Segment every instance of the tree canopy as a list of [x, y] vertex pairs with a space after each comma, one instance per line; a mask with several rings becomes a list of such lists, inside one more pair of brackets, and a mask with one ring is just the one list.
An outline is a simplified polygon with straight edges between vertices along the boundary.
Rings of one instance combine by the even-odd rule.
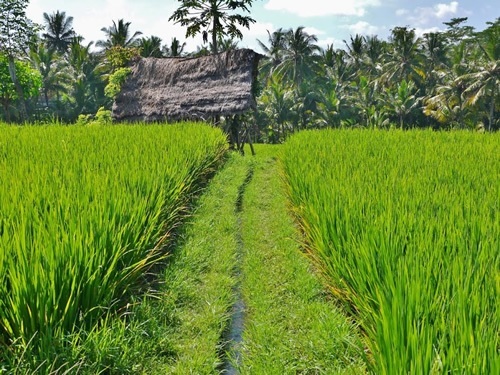
[[67, 17], [65, 12], [57, 11], [51, 14], [44, 13], [43, 15], [45, 22], [46, 32], [41, 35], [47, 41], [47, 45], [51, 48], [56, 50], [60, 53], [63, 53], [67, 51], [72, 40], [76, 35], [72, 25], [73, 21], [73, 17]]
[[250, 28], [250, 24], [255, 23], [254, 19], [247, 15], [242, 15], [235, 12], [242, 12], [249, 13], [253, 0], [243, 0], [239, 1], [227, 0], [178, 0], [181, 4], [179, 8], [170, 16], [169, 21], [173, 21], [183, 26], [187, 26], [186, 37], [193, 37], [201, 33], [205, 43], [208, 43], [209, 37], [211, 33], [212, 53], [218, 53], [218, 40], [228, 36], [231, 39], [242, 39], [243, 35], [239, 28], [240, 27]]

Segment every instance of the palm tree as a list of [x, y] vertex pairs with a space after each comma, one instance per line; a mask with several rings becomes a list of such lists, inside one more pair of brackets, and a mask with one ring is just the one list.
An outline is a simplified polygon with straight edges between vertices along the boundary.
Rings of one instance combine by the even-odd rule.
[[105, 100], [104, 91], [104, 84], [98, 72], [99, 60], [97, 55], [91, 52], [92, 42], [86, 45], [81, 44], [81, 38], [74, 38], [68, 51], [68, 63], [72, 72], [72, 86], [71, 99], [73, 110], [73, 117], [77, 117], [80, 113], [95, 113], [99, 107], [103, 105]]
[[352, 72], [348, 63], [348, 56], [345, 50], [339, 49], [341, 50], [334, 51], [333, 56], [333, 65], [331, 73], [336, 80], [339, 84], [343, 84], [347, 82], [351, 79], [353, 73]]
[[482, 32], [479, 36], [479, 47], [483, 54], [483, 58], [476, 71], [463, 75], [460, 79], [468, 83], [468, 87], [463, 91], [466, 98], [466, 105], [475, 105], [480, 99], [484, 98], [487, 107], [488, 125], [488, 130], [492, 130], [496, 125], [496, 120], [495, 115], [500, 83], [500, 47], [499, 43], [500, 37], [500, 19], [497, 19], [496, 23], [491, 23], [490, 27]]
[[381, 40], [376, 36], [370, 36], [365, 38], [365, 46], [364, 48], [367, 72], [371, 75], [377, 75], [381, 68], [381, 64], [383, 60], [384, 53], [386, 52], [386, 42]]
[[347, 48], [348, 54], [350, 58], [351, 63], [355, 68], [358, 72], [362, 61], [364, 57], [366, 46], [366, 41], [365, 37], [358, 34], [357, 33], [354, 37], [350, 36], [350, 44], [345, 39], [343, 42]]
[[72, 27], [73, 17], [66, 17], [66, 13], [58, 11], [52, 14], [43, 13], [43, 15], [46, 27], [46, 33], [42, 34], [42, 36], [47, 43], [48, 47], [58, 51], [58, 52], [62, 54], [66, 52], [73, 38], [76, 34]]
[[57, 55], [55, 50], [52, 48], [48, 48], [45, 43], [41, 42], [33, 46], [30, 50], [30, 63], [40, 72], [42, 79], [42, 90], [46, 107], [49, 107], [49, 98], [54, 95], [59, 102], [61, 92], [64, 93], [67, 89], [70, 78], [68, 72], [67, 65], [61, 57]]
[[399, 120], [400, 129], [405, 129], [405, 120], [407, 117], [420, 103], [421, 98], [416, 96], [416, 88], [413, 81], [407, 81], [403, 79], [401, 82], [399, 82], [395, 89], [385, 93], [386, 95], [385, 101], [389, 110], [396, 114]]
[[326, 67], [333, 68], [335, 64], [335, 58], [336, 52], [333, 46], [333, 44], [329, 44], [326, 48], [321, 51], [321, 63]]
[[462, 77], [469, 72], [469, 67], [467, 61], [467, 44], [464, 40], [462, 43], [452, 46], [449, 50], [446, 66], [439, 68], [439, 66], [435, 67], [432, 74], [437, 77], [432, 93], [428, 93], [424, 101], [424, 106], [423, 111], [425, 115], [430, 116], [435, 119], [441, 124], [460, 128], [464, 127], [467, 116], [467, 110], [464, 104], [464, 92], [467, 86]]
[[282, 62], [278, 65], [277, 70], [282, 76], [289, 76], [293, 82], [296, 88], [298, 88], [305, 77], [313, 75], [313, 69], [315, 62], [315, 57], [319, 57], [320, 47], [315, 44], [319, 39], [314, 35], [310, 35], [304, 31], [304, 27], [300, 26], [295, 31], [292, 29], [288, 30], [285, 35], [286, 49], [283, 51]]
[[164, 47], [164, 53], [166, 56], [175, 57], [179, 57], [183, 54], [186, 44], [185, 42], [181, 44], [181, 43], [178, 39], [174, 37], [171, 41], [170, 47]]
[[447, 49], [445, 37], [444, 33], [434, 32], [423, 34], [422, 45], [424, 54], [430, 67], [430, 70], [438, 68], [442, 68], [446, 64], [447, 60]]
[[382, 79], [385, 83], [398, 82], [402, 80], [411, 80], [418, 82], [424, 75], [422, 67], [423, 55], [420, 49], [420, 39], [416, 37], [415, 29], [409, 29], [406, 27], [396, 27], [391, 31], [390, 42], [390, 52], [386, 55], [387, 62], [383, 67], [384, 72]]
[[285, 37], [286, 33], [281, 27], [279, 29], [271, 33], [267, 29], [268, 37], [268, 45], [257, 39], [258, 44], [264, 52], [266, 57], [261, 67], [261, 71], [266, 78], [269, 78], [276, 67], [281, 64], [284, 51], [286, 48], [286, 41]]
[[137, 38], [143, 33], [137, 30], [133, 35], [130, 35], [131, 31], [129, 29], [132, 22], [126, 22], [122, 19], [119, 19], [117, 24], [112, 20], [113, 24], [109, 27], [104, 27], [100, 30], [106, 34], [107, 40], [101, 40], [96, 43], [96, 46], [104, 49], [108, 49], [112, 47], [118, 46], [125, 47], [135, 47], [139, 42]]
[[187, 26], [186, 37], [194, 37], [201, 32], [204, 43], [208, 42], [208, 35], [211, 34], [212, 50], [214, 54], [218, 52], [218, 39], [226, 36], [232, 39], [242, 39], [243, 36], [238, 26], [249, 28], [251, 23], [255, 23], [255, 20], [249, 16], [244, 16], [234, 13], [239, 10], [249, 13], [253, 0], [243, 0], [239, 1], [227, 0], [179, 0], [182, 4], [171, 16], [168, 20], [183, 26]]
[[464, 90], [459, 80], [453, 80], [443, 84], [439, 85], [436, 87], [434, 95], [425, 99], [424, 114], [435, 119], [442, 124], [446, 124], [453, 128], [454, 126], [461, 128], [464, 126], [466, 113], [462, 97]]
[[328, 90], [322, 90], [319, 97], [320, 99], [317, 105], [316, 121], [315, 122], [317, 127], [325, 127], [340, 126], [340, 119], [339, 115], [340, 111], [340, 101], [336, 91], [332, 89]]
[[148, 38], [141, 38], [139, 41], [140, 55], [144, 57], [155, 57], [160, 58], [164, 56], [161, 46], [162, 39], [156, 36], [152, 36]]
[[375, 81], [370, 81], [368, 77], [362, 74], [359, 74], [355, 81], [352, 82], [350, 96], [351, 108], [354, 109], [353, 117], [358, 119], [358, 122], [368, 127], [372, 122], [370, 117], [372, 114], [372, 109], [377, 103], [377, 99], [379, 96], [376, 89]]
[[[228, 38], [224, 39], [220, 37], [217, 42], [218, 46], [217, 47], [219, 52], [223, 52], [237, 49], [238, 47], [238, 41], [235, 40], [231, 38]], [[211, 42], [209, 46], [210, 50], [214, 50], [213, 49]]]
[[277, 142], [284, 140], [286, 138], [286, 134], [290, 131], [290, 122], [293, 116], [292, 105], [293, 107], [293, 90], [285, 86], [280, 78], [277, 74], [273, 74], [270, 78], [268, 84], [259, 99], [259, 104], [263, 107], [266, 114], [272, 123], [271, 127], [273, 140]]

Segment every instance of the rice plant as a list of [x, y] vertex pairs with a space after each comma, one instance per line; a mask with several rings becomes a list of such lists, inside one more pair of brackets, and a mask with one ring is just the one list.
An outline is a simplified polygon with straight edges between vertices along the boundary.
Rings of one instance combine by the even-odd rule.
[[309, 252], [322, 271], [333, 293], [358, 322], [365, 336], [370, 368], [376, 374], [426, 374], [437, 373], [486, 374], [500, 373], [500, 315], [498, 299], [500, 288], [500, 135], [458, 132], [438, 133], [429, 131], [399, 132], [329, 130], [299, 133], [287, 142], [282, 157], [283, 170], [293, 208], [306, 236]]
[[127, 296], [137, 288], [140, 280], [155, 262], [165, 257], [164, 245], [168, 243], [168, 235], [179, 220], [181, 213], [200, 181], [220, 163], [226, 150], [226, 141], [222, 132], [206, 125], [185, 123], [171, 126], [156, 125], [73, 127], [54, 126], [34, 127], [0, 127], [0, 348], [8, 351], [20, 346], [24, 350], [29, 345], [39, 352], [47, 352], [44, 358], [58, 352], [62, 336], [82, 329], [92, 329], [108, 312], [116, 312], [127, 303]]

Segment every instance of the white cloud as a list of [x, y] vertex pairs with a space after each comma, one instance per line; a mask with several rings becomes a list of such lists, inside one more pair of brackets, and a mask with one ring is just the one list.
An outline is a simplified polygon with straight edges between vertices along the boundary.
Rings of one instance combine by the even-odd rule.
[[333, 45], [333, 48], [336, 49], [344, 48], [345, 46], [342, 40], [330, 37], [326, 37], [328, 38], [320, 39], [319, 38], [317, 45], [324, 49], [328, 47], [329, 45]]
[[409, 11], [406, 9], [400, 9], [396, 10], [396, 15], [399, 16], [404, 16], [409, 14]]
[[372, 25], [365, 21], [358, 21], [357, 23], [343, 26], [345, 28], [349, 30], [352, 34], [369, 35], [375, 35], [379, 31], [379, 27]]
[[416, 29], [415, 27], [415, 34], [419, 37], [423, 36], [425, 34], [430, 33], [434, 33], [440, 31], [438, 27], [422, 28], [417, 27]]
[[243, 48], [251, 48], [258, 52], [261, 52], [261, 49], [257, 41], [257, 39], [267, 45], [268, 39], [269, 37], [268, 32], [272, 34], [276, 29], [272, 23], [263, 23], [257, 22], [251, 25], [250, 24], [250, 29], [243, 28], [242, 31], [243, 36], [243, 40], [238, 41], [238, 46]]
[[27, 16], [35, 22], [44, 25], [43, 12], [50, 14], [58, 10], [65, 11], [67, 16], [74, 16], [73, 27], [77, 34], [81, 35], [85, 38], [84, 43], [95, 42], [106, 37], [101, 28], [111, 26], [113, 21], [117, 22], [120, 18], [131, 23], [130, 28], [131, 32], [142, 31], [145, 38], [154, 35], [162, 38], [164, 44], [170, 44], [172, 38], [177, 38], [182, 42], [186, 42], [186, 51], [195, 51], [197, 46], [203, 45], [201, 35], [191, 39], [185, 37], [186, 28], [168, 21], [176, 6], [173, 2], [159, 3], [153, 5], [131, 0], [91, 0], [70, 2], [66, 0], [31, 0], [27, 10]]
[[441, 3], [434, 6], [436, 18], [443, 18], [451, 16], [457, 13], [458, 7], [458, 3], [457, 1], [453, 1], [448, 4], [443, 4]]
[[[436, 4], [430, 7], [418, 7], [412, 12], [403, 13], [399, 14], [401, 16], [408, 15], [407, 19], [411, 22], [415, 24], [420, 26], [427, 25], [436, 20], [442, 20], [448, 18], [450, 18], [458, 13], [459, 9], [459, 3], [456, 1], [451, 1], [449, 4], [441, 3]], [[399, 11], [396, 11], [397, 16]]]
[[314, 35], [319, 36], [327, 34], [325, 32], [314, 27], [304, 27], [304, 32], [305, 32], [310, 35]]
[[381, 5], [381, 0], [340, 0], [342, 1], [332, 0], [327, 1], [323, 0], [309, 0], [305, 1], [301, 0], [269, 0], [264, 6], [266, 10], [281, 11], [286, 11], [302, 17], [315, 17], [337, 15], [362, 16], [366, 14], [366, 9], [369, 7], [373, 7]]

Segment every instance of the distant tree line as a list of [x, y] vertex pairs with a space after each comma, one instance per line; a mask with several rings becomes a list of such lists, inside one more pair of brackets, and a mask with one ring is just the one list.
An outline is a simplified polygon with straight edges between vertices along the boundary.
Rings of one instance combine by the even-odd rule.
[[[492, 131], [500, 129], [499, 109], [500, 51], [500, 19], [488, 23], [482, 32], [466, 25], [467, 18], [455, 18], [446, 23], [446, 30], [418, 36], [413, 28], [395, 27], [386, 41], [376, 36], [355, 35], [344, 41], [345, 47], [338, 50], [331, 45], [320, 49], [317, 37], [304, 31], [303, 27], [268, 32], [268, 41], [257, 41], [266, 57], [260, 65], [258, 111], [253, 115], [260, 141], [281, 142], [290, 134], [302, 129], [330, 127], [410, 128], [427, 127], [438, 129], [466, 128]], [[174, 37], [166, 46], [158, 36], [144, 37], [140, 31], [132, 32], [131, 23], [121, 19], [102, 29], [104, 39], [87, 43], [73, 30], [73, 18], [62, 11], [44, 14], [44, 25], [37, 29], [24, 14], [28, 0], [0, 0], [0, 90], [1, 118], [5, 121], [52, 121], [75, 122], [80, 115], [94, 114], [101, 108], [110, 109], [116, 89], [108, 87], [124, 77], [124, 69], [136, 56], [153, 57], [186, 56], [185, 44]], [[237, 40], [242, 37], [239, 27], [248, 27], [255, 22], [250, 16], [235, 16], [235, 12], [250, 12], [251, 0], [241, 2], [205, 0], [189, 1], [179, 0], [181, 6], [169, 19], [187, 27], [187, 36], [202, 34], [205, 44], [189, 55], [198, 56], [237, 48]]]
[[259, 99], [258, 123], [269, 141], [279, 142], [295, 131], [308, 128], [339, 127], [400, 128], [431, 127], [435, 129], [467, 129], [498, 130], [500, 126], [499, 112], [500, 104], [500, 19], [488, 23], [483, 31], [477, 32], [471, 27], [465, 25], [467, 18], [456, 18], [446, 23], [446, 30], [417, 36], [415, 30], [408, 27], [394, 27], [387, 41], [374, 36], [355, 35], [344, 41], [345, 49], [335, 49], [331, 45], [324, 49], [318, 47], [316, 36], [307, 34], [301, 26], [295, 30], [278, 30], [270, 34], [267, 43], [258, 41], [267, 57], [261, 69], [262, 92]]

